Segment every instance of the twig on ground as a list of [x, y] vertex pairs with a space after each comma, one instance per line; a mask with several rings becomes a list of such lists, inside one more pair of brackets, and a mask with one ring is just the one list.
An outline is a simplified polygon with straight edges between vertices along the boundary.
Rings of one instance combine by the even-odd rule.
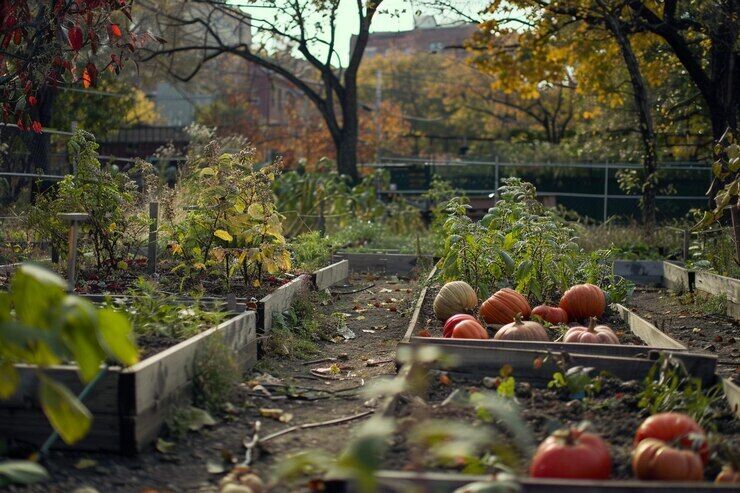
[[342, 295], [353, 294], [361, 292], [373, 288], [371, 287], [375, 287], [375, 283], [371, 283], [371, 284], [365, 287], [356, 289], [355, 290], [345, 291], [330, 291], [330, 294], [335, 295]]
[[372, 411], [366, 411], [358, 414], [349, 416], [320, 422], [308, 423], [300, 425], [296, 425], [279, 431], [266, 436], [259, 441], [260, 444], [281, 436], [295, 431], [312, 428], [335, 425], [336, 424], [340, 424], [361, 418], [375, 413]]
[[251, 463], [252, 457], [252, 451], [259, 441], [259, 434], [261, 427], [261, 423], [258, 419], [253, 426], [253, 435], [252, 439], [248, 442], [245, 441], [244, 444], [246, 450], [245, 453], [245, 458], [242, 465], [247, 466]]

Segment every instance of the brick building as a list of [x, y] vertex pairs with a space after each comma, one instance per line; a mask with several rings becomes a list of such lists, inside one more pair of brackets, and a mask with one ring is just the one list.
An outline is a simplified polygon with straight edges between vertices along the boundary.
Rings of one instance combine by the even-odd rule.
[[[414, 29], [405, 31], [389, 31], [371, 32], [365, 53], [366, 58], [381, 55], [391, 51], [399, 51], [405, 53], [429, 52], [454, 54], [455, 56], [464, 57], [466, 53], [462, 47], [465, 41], [470, 38], [476, 29], [476, 24], [459, 22], [452, 24], [438, 25], [434, 16], [425, 15], [414, 17]], [[350, 48], [353, 49], [356, 41], [356, 35], [353, 35], [350, 41]]]

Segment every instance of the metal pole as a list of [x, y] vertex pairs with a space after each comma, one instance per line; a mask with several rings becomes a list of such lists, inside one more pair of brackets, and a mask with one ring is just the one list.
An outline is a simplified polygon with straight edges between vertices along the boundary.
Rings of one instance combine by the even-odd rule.
[[376, 72], [376, 85], [375, 100], [376, 112], [375, 116], [376, 120], [377, 144], [376, 145], [376, 162], [379, 162], [381, 142], [382, 142], [382, 124], [381, 115], [382, 93], [382, 73], [379, 68]]
[[603, 222], [607, 222], [608, 212], [608, 193], [609, 167], [609, 163], [607, 162], [604, 168], [604, 186], [603, 209]]
[[686, 262], [688, 260], [689, 256], [690, 234], [689, 230], [684, 228], [683, 233], [683, 249], [682, 253], [683, 257], [683, 261]]
[[149, 217], [150, 221], [149, 226], [149, 231], [147, 255], [147, 269], [148, 273], [152, 274], [156, 272], [157, 249], [158, 223], [158, 202], [150, 202], [149, 207]]
[[68, 290], [73, 293], [76, 282], [76, 262], [77, 248], [78, 226], [78, 221], [71, 221], [68, 243], [67, 271], [68, 285]]
[[496, 203], [499, 199], [499, 188], [500, 184], [499, 182], [500, 178], [499, 163], [499, 158], [497, 155], [495, 162], [495, 169], [494, 167], [495, 175], [495, 184], [494, 199], [494, 203]]

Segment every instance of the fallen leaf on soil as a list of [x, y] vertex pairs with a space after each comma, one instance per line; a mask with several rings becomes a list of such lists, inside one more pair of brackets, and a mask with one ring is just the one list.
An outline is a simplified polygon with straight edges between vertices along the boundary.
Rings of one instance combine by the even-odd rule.
[[429, 330], [425, 329], [424, 329], [417, 333], [417, 336], [422, 337], [431, 337], [431, 334]]
[[288, 423], [292, 420], [293, 416], [293, 414], [289, 413], [283, 413], [279, 418], [278, 420], [283, 423]]
[[697, 333], [701, 332], [701, 329], [699, 328], [693, 328], [692, 331], [693, 333]]
[[204, 427], [214, 426], [216, 424], [216, 420], [206, 411], [197, 407], [191, 406], [188, 412], [188, 428], [192, 431], [198, 431]]
[[98, 463], [99, 462], [93, 459], [82, 458], [75, 463], [74, 467], [79, 470], [87, 469], [93, 467], [95, 467]]
[[356, 320], [364, 320], [366, 317], [363, 315], [359, 315], [361, 316], [356, 317]]
[[384, 330], [388, 328], [388, 326], [386, 325], [379, 325], [377, 326], [372, 326], [372, 329], [377, 331], [380, 330]]
[[396, 306], [391, 306], [387, 309], [392, 312], [397, 312], [398, 310]]
[[450, 378], [449, 376], [445, 374], [441, 374], [439, 377], [439, 383], [442, 385], [448, 386], [452, 383]]
[[378, 292], [383, 293], [389, 293], [394, 292], [390, 289], [386, 288], [383, 288]]
[[368, 329], [363, 329], [362, 332], [364, 333], [368, 333], [373, 334], [377, 331]]
[[279, 420], [282, 415], [283, 415], [284, 411], [278, 408], [261, 408], [259, 411], [260, 415], [263, 417]]
[[352, 339], [356, 338], [356, 334], [344, 323], [342, 323], [342, 324], [337, 330], [338, 334], [344, 338], [346, 340]]
[[173, 450], [176, 443], [165, 440], [161, 438], [158, 438], [155, 448], [157, 451], [163, 454], [167, 454]]

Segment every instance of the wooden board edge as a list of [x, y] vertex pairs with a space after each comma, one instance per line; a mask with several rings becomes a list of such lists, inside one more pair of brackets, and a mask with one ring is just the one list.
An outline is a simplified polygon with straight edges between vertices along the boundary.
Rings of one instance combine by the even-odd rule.
[[740, 302], [740, 280], [701, 270], [695, 270], [694, 286], [696, 290], [716, 296], [725, 296], [728, 302], [736, 303]]
[[[626, 480], [586, 480], [552, 479], [522, 477], [516, 479], [522, 493], [543, 493], [547, 492], [562, 493], [570, 492], [577, 493], [657, 493], [686, 492], [707, 493], [729, 491], [737, 491], [737, 486], [732, 484], [719, 484], [708, 482], [669, 482]], [[492, 480], [491, 476], [441, 472], [420, 472], [385, 470], [379, 470], [374, 474], [379, 484], [379, 492], [397, 491], [405, 483], [410, 491], [421, 486], [424, 491], [432, 493], [450, 493], [461, 487], [471, 483]], [[327, 493], [352, 493], [359, 491], [351, 479], [341, 478], [333, 478], [327, 482]]]
[[[263, 334], [268, 333], [272, 326], [272, 314], [278, 308], [282, 311], [290, 306], [295, 295], [302, 292], [310, 289], [313, 285], [310, 275], [302, 274], [291, 281], [281, 286], [271, 293], [262, 298], [257, 304], [257, 329], [258, 333]], [[276, 307], [271, 305], [278, 305]]]
[[427, 277], [416, 301], [409, 324], [401, 342], [409, 342], [418, 321], [426, 296], [429, 284], [436, 274], [436, 266], [434, 266]]
[[349, 275], [349, 260], [345, 259], [333, 263], [314, 272], [311, 277], [313, 286], [317, 289], [320, 290], [326, 289], [340, 282], [348, 279]]
[[694, 271], [687, 268], [672, 261], [663, 261], [663, 286], [673, 291], [682, 292], [693, 292], [695, 279], [694, 277], [695, 273]]
[[620, 304], [615, 304], [617, 311], [622, 319], [627, 323], [631, 331], [649, 346], [661, 349], [668, 349], [687, 350], [686, 346], [669, 336], [625, 306]]

